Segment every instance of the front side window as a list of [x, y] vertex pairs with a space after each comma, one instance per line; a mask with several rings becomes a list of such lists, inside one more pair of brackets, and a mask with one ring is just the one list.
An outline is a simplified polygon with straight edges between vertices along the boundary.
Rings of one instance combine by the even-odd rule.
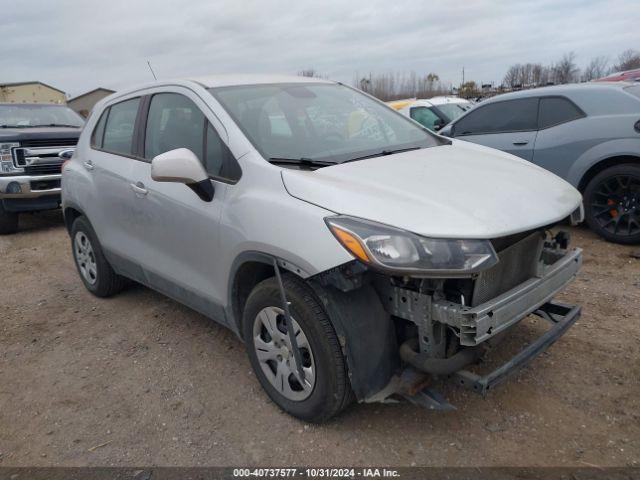
[[537, 129], [538, 98], [527, 98], [522, 99], [502, 101], [484, 105], [476, 108], [460, 119], [454, 126], [454, 136], [494, 133], [500, 133], [533, 130]]
[[437, 114], [427, 107], [422, 106], [420, 107], [414, 107], [410, 109], [410, 116], [411, 118], [427, 128], [434, 130], [436, 129], [436, 124], [442, 123]]
[[133, 147], [134, 129], [140, 98], [135, 98], [112, 105], [109, 110], [104, 131], [104, 138], [102, 144], [102, 148], [107, 151], [112, 153], [126, 155], [132, 155], [133, 151]]
[[149, 109], [145, 137], [145, 158], [152, 159], [158, 155], [177, 148], [186, 148], [190, 150], [199, 158], [208, 174], [212, 177], [220, 177], [232, 180], [240, 179], [240, 170], [231, 153], [214, 128], [194, 102], [183, 95], [175, 93], [160, 93], [152, 97]]
[[565, 123], [583, 117], [584, 115], [574, 104], [567, 99], [562, 97], [548, 97], [540, 99], [539, 114], [539, 128], [542, 129], [563, 123]]
[[204, 135], [205, 117], [201, 110], [188, 98], [183, 95], [172, 93], [160, 93], [152, 97], [147, 120], [144, 153], [145, 158], [151, 159], [160, 154], [179, 148], [186, 148], [190, 150], [202, 161], [203, 157]]
[[405, 117], [363, 94], [357, 91], [341, 85], [316, 83], [292, 83], [286, 84], [244, 85], [213, 88], [209, 90], [228, 112], [256, 148], [267, 159], [319, 160], [337, 163], [384, 151], [406, 148], [420, 148], [440, 145], [438, 139]]
[[61, 105], [35, 104], [12, 104], [10, 105], [0, 105], [0, 128], [23, 128], [46, 127], [82, 127], [85, 121], [75, 112], [68, 107]]

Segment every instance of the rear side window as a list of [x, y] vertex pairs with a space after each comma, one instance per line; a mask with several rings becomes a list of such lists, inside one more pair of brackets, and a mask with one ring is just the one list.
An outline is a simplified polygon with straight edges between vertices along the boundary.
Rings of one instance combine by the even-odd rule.
[[493, 133], [500, 133], [533, 130], [537, 130], [538, 98], [527, 98], [514, 100], [502, 101], [481, 106], [472, 111], [454, 125], [454, 136]]
[[145, 142], [145, 158], [151, 159], [158, 155], [177, 148], [186, 148], [190, 150], [202, 161], [203, 157], [205, 117], [198, 107], [188, 98], [182, 95], [173, 93], [161, 93], [153, 96], [150, 104], [146, 129]]
[[583, 117], [584, 115], [574, 104], [567, 99], [562, 97], [549, 97], [540, 99], [539, 114], [539, 128], [542, 129], [577, 119]]
[[106, 109], [102, 114], [99, 120], [92, 133], [91, 140], [91, 147], [101, 149], [102, 147], [104, 135], [105, 126], [109, 110], [110, 109]]
[[435, 130], [436, 121], [437, 123], [441, 119], [430, 109], [426, 107], [415, 107], [410, 109], [410, 117], [425, 127], [430, 129]]
[[107, 117], [102, 148], [108, 152], [125, 155], [132, 155], [133, 149], [134, 128], [140, 100], [139, 98], [135, 98], [111, 106]]

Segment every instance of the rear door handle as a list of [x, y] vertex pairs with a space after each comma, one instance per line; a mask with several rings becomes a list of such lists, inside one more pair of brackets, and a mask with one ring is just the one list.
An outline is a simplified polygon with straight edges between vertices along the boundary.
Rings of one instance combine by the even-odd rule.
[[93, 162], [90, 160], [88, 160], [83, 162], [84, 167], [88, 170], [93, 170], [94, 168]]
[[515, 141], [514, 140], [513, 145], [518, 146], [523, 146], [528, 144], [529, 142], [525, 140], [521, 140], [519, 141]]
[[148, 190], [147, 190], [142, 182], [136, 182], [138, 183], [133, 184], [135, 183], [130, 184], [131, 189], [138, 195], [144, 196], [148, 194]]

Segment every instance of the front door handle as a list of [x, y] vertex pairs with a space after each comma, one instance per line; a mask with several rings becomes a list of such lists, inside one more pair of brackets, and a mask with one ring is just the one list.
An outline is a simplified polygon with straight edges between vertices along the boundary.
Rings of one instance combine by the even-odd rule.
[[526, 140], [521, 140], [519, 141], [515, 141], [514, 140], [513, 145], [518, 146], [523, 146], [528, 144], [529, 142]]
[[87, 160], [83, 162], [84, 167], [88, 170], [93, 170], [94, 168], [93, 162], [91, 160]]
[[147, 190], [142, 182], [136, 182], [138, 183], [133, 184], [135, 183], [130, 184], [131, 189], [138, 195], [144, 196], [148, 194], [148, 190]]

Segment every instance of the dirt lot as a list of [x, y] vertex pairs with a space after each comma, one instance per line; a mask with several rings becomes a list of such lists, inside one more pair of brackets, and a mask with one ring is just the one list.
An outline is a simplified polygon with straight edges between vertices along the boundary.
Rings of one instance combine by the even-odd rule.
[[[72, 263], [68, 239], [58, 212], [26, 217], [20, 234], [0, 238], [0, 466], [50, 465], [368, 465], [575, 465], [640, 465], [640, 261], [630, 255], [639, 248], [617, 246], [600, 241], [586, 229], [573, 230], [574, 243], [585, 249], [584, 271], [561, 298], [584, 305], [583, 316], [567, 335], [516, 377], [484, 399], [450, 386], [443, 392], [459, 410], [447, 413], [429, 412], [410, 405], [356, 405], [325, 426], [306, 425], [280, 412], [266, 397], [252, 373], [242, 344], [233, 334], [196, 313], [139, 285], [109, 300], [97, 299], [84, 290]], [[503, 347], [503, 357], [543, 329], [538, 322], [518, 325], [515, 339]]]

